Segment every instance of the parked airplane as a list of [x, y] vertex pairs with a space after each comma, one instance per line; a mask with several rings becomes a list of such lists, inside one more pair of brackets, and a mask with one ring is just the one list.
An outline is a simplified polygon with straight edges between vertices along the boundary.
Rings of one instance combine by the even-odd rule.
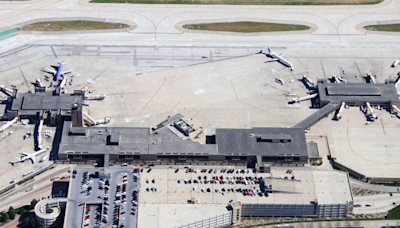
[[48, 150], [48, 148], [44, 149], [43, 149], [36, 152], [32, 154], [31, 154], [24, 152], [21, 154], [26, 155], [20, 158], [17, 157], [18, 161], [14, 162], [11, 162], [12, 166], [13, 165], [16, 163], [20, 163], [30, 159], [33, 162], [31, 163], [35, 163], [35, 156], [36, 156]]
[[64, 75], [72, 72], [74, 70], [62, 71], [63, 65], [67, 63], [68, 62], [56, 62], [60, 65], [58, 67], [56, 66], [51, 66], [57, 70], [49, 69], [50, 68], [45, 68], [46, 70], [46, 72], [52, 73], [54, 77], [53, 81], [58, 81], [60, 77], [60, 76], [64, 76]]
[[[284, 52], [279, 55], [275, 54], [274, 52], [270, 50], [270, 46], [268, 45], [266, 48], [268, 49], [268, 53], [264, 53], [268, 56], [273, 58], [264, 62], [266, 63], [267, 62], [278, 61], [282, 63], [284, 65], [290, 67], [293, 72], [294, 69], [291, 63], [285, 59], [283, 58]], [[261, 53], [263, 53], [262, 51], [261, 49]]]

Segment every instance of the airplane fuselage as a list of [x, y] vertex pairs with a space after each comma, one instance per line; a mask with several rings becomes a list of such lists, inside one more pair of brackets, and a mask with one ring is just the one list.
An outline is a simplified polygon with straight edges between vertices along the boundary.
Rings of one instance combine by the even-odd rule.
[[62, 64], [60, 64], [57, 70], [55, 77], [55, 81], [58, 81], [61, 75], [62, 69]]
[[19, 157], [17, 162], [14, 163], [23, 162], [27, 160], [31, 160], [34, 164], [36, 160], [35, 157], [40, 154], [48, 150], [47, 148], [44, 149], [42, 149], [32, 154], [27, 153], [23, 152], [24, 156], [20, 158]]
[[292, 68], [292, 64], [278, 55], [277, 55], [273, 52], [271, 52], [270, 55], [274, 58], [278, 59], [278, 61], [287, 66], [291, 68]]

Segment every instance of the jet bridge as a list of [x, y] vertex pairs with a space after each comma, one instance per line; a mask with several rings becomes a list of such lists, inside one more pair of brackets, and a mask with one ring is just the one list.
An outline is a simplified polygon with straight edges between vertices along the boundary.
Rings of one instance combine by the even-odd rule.
[[2, 85], [0, 85], [0, 91], [1, 91], [8, 96], [12, 96], [12, 95], [14, 91], [5, 87]]
[[294, 126], [294, 128], [302, 128], [306, 129], [309, 128], [316, 123], [321, 119], [330, 113], [338, 109], [341, 105], [342, 104], [337, 102], [333, 102], [326, 105], [299, 123]]

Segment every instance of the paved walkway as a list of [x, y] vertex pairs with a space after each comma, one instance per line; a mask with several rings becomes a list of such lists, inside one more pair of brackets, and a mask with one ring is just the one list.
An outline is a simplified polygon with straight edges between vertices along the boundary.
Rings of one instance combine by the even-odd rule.
[[2, 226], [2, 228], [14, 228], [18, 226], [19, 222], [20, 215], [18, 214], [16, 214], [15, 219], [8, 222], [6, 225]]

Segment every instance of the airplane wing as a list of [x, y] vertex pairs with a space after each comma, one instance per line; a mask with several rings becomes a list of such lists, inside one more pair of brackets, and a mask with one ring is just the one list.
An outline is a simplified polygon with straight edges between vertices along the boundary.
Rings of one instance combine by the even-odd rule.
[[31, 159], [34, 164], [35, 162], [35, 156], [33, 156], [29, 159]]
[[280, 55], [280, 57], [283, 57], [284, 56], [284, 52], [283, 51]]
[[278, 61], [278, 59], [276, 58], [272, 59], [271, 59], [264, 62], [265, 63], [269, 62]]
[[26, 156], [32, 155], [31, 154], [24, 152], [21, 153]]
[[55, 74], [57, 73], [55, 70], [47, 68], [45, 68], [47, 71], [52, 73]]
[[73, 72], [73, 70], [68, 70], [70, 71], [63, 71], [59, 74], [62, 75], [67, 74]]

